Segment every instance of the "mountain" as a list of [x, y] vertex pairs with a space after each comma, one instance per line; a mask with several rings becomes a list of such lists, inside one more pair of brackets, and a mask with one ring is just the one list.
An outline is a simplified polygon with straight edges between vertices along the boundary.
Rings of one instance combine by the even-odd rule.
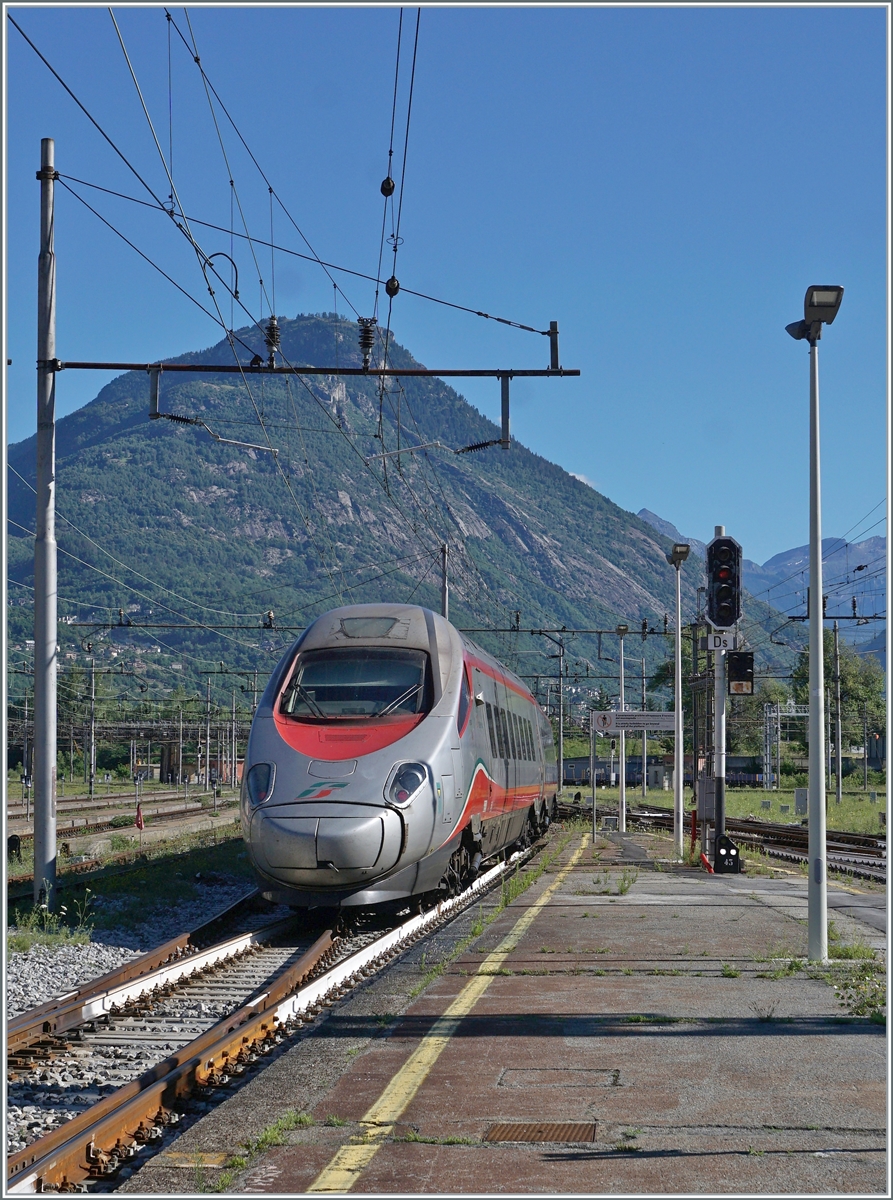
[[706, 559], [706, 544], [698, 539], [683, 536], [672, 523], [660, 517], [646, 508], [641, 508], [637, 514], [638, 517], [646, 522], [672, 541], [679, 543], [686, 543], [691, 546], [692, 551], [702, 559]]
[[[417, 601], [440, 608], [440, 544], [450, 546], [451, 617], [460, 627], [509, 629], [519, 612], [521, 627], [613, 628], [622, 620], [637, 634], [643, 621], [660, 632], [674, 605], [673, 572], [664, 558], [672, 539], [522, 445], [458, 454], [434, 447], [413, 454], [406, 448], [436, 442], [454, 450], [500, 436], [496, 426], [438, 378], [388, 378], [382, 394], [374, 376], [265, 376], [246, 368], [245, 374], [162, 373], [160, 409], [204, 424], [149, 420], [149, 379], [143, 371], [115, 377], [88, 405], [57, 422], [57, 477], [60, 609], [63, 661], [82, 661], [87, 642], [100, 660], [143, 675], [163, 690], [181, 679], [193, 689], [215, 663], [235, 672], [267, 671], [298, 628], [337, 604], [380, 599]], [[33, 552], [35, 438], [9, 446], [10, 647], [22, 649], [29, 634]], [[325, 314], [280, 319], [282, 354], [291, 365], [361, 365], [354, 324]], [[525, 675], [555, 676], [554, 645], [527, 635], [479, 632], [473, 635]], [[790, 668], [794, 653], [765, 636], [780, 620], [767, 603], [747, 601], [747, 626], [760, 645], [760, 668]], [[600, 641], [593, 635], [568, 640], [568, 667], [614, 685], [617, 666], [599, 662]], [[248, 327], [236, 333], [237, 360], [246, 367], [255, 352], [267, 357], [261, 333]], [[682, 570], [683, 612], [693, 614], [703, 566], [690, 560]], [[209, 366], [234, 362], [228, 342], [171, 361]], [[666, 658], [670, 643], [661, 635], [634, 642], [652, 667]], [[418, 366], [406, 349], [394, 343], [390, 360], [395, 367]], [[616, 637], [611, 637], [601, 654], [616, 656]], [[263, 628], [267, 611], [273, 611], [272, 629]], [[543, 380], [544, 391], [561, 383]]]
[[865, 658], [871, 657], [875, 658], [882, 668], [886, 670], [886, 629], [884, 628], [878, 633], [874, 634], [871, 638], [860, 643], [856, 648], [856, 653]]

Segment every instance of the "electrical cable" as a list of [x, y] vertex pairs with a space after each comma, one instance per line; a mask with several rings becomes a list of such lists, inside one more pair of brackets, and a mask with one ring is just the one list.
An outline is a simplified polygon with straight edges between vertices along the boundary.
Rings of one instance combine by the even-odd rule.
[[[310, 262], [316, 263], [328, 269], [383, 286], [387, 282], [377, 276], [344, 267], [292, 249], [281, 244], [271, 248], [264, 239], [235, 232], [234, 237]], [[512, 327], [520, 330], [547, 336], [549, 332], [521, 323], [411, 289], [401, 284], [400, 293], [405, 294]], [[67, 174], [59, 173], [59, 179], [67, 179], [74, 183], [97, 190], [132, 203], [170, 214], [163, 204], [152, 204], [143, 200]], [[231, 229], [199, 218], [191, 214], [187, 217], [191, 224], [230, 235]], [[333, 280], [333, 287], [347, 300], [344, 291]], [[349, 306], [356, 316], [358, 311], [348, 302]]]
[[[264, 181], [305, 244], [311, 252], [312, 260], [322, 266], [331, 283], [337, 286], [335, 281], [309, 241], [294, 219], [273, 187], [241, 133], [239, 129], [204, 70], [197, 49], [187, 10], [184, 8], [193, 41], [192, 49], [166, 8], [164, 11], [170, 18], [176, 31], [193, 59], [201, 74], [206, 87], [210, 89], [220, 107]], [[342, 289], [342, 295], [350, 308], [358, 315], [356, 310]]]

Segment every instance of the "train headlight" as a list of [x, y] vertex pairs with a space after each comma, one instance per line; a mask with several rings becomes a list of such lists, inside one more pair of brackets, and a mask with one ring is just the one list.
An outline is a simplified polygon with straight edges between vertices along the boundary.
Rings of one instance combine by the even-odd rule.
[[417, 763], [404, 763], [397, 768], [389, 785], [386, 790], [386, 797], [392, 803], [399, 806], [407, 805], [427, 782], [428, 778], [428, 771], [424, 765]]
[[256, 806], [265, 802], [272, 793], [275, 775], [274, 765], [269, 763], [258, 763], [251, 767], [247, 774], [244, 787], [249, 801], [252, 806]]

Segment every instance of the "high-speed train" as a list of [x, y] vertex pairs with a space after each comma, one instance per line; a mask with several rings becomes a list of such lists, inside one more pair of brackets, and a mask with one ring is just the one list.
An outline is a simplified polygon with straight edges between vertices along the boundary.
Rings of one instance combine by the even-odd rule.
[[336, 609], [317, 619], [282, 658], [269, 680], [252, 724], [243, 773], [241, 816], [244, 839], [264, 897], [294, 907], [368, 907], [409, 901], [419, 906], [434, 897], [455, 894], [477, 875], [483, 862], [511, 846], [523, 845], [544, 829], [556, 812], [557, 766], [551, 725], [523, 682], [439, 615], [421, 606], [373, 603]]

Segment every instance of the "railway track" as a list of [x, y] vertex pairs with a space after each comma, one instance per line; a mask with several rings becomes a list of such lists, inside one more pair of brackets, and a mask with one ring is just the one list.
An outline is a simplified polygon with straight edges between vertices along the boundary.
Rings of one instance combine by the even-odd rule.
[[[67, 838], [81, 837], [98, 833], [133, 828], [135, 821], [135, 815], [129, 825], [115, 824], [120, 817], [131, 814], [113, 813], [97, 821], [91, 822], [86, 819], [82, 822], [58, 827], [56, 831], [57, 839], [63, 840]], [[186, 805], [180, 804], [176, 807], [163, 809], [147, 808], [144, 812], [145, 819], [153, 823], [198, 815], [213, 810], [205, 809], [201, 802], [191, 801]], [[235, 806], [239, 798], [235, 796], [220, 802], [216, 811]], [[26, 829], [18, 833], [21, 842], [33, 841], [33, 830]]]
[[7, 1157], [7, 1193], [85, 1191], [89, 1182], [109, 1177], [163, 1139], [167, 1130], [178, 1123], [190, 1096], [217, 1097], [288, 1038], [314, 1022], [327, 1008], [417, 941], [446, 923], [531, 855], [528, 849], [491, 868], [459, 896], [384, 929], [380, 919], [362, 918], [351, 929], [309, 927], [301, 916], [250, 928], [207, 945], [209, 936], [240, 916], [244, 923], [256, 892], [198, 930], [177, 938], [105, 977], [15, 1018], [8, 1026], [8, 1079], [25, 1081], [33, 1091], [45, 1083], [45, 1104], [52, 1107], [64, 1077], [100, 1080], [78, 1090], [79, 1112], [59, 1106], [59, 1126]]
[[[862, 878], [878, 882], [886, 882], [886, 838], [837, 830], [827, 830], [827, 859], [830, 868]], [[739, 845], [756, 848], [773, 857], [795, 863], [807, 862], [808, 853], [808, 829], [804, 826], [795, 826], [742, 819], [726, 818], [726, 829]], [[673, 816], [665, 811], [643, 807], [629, 810], [629, 821], [645, 827], [673, 828]]]

